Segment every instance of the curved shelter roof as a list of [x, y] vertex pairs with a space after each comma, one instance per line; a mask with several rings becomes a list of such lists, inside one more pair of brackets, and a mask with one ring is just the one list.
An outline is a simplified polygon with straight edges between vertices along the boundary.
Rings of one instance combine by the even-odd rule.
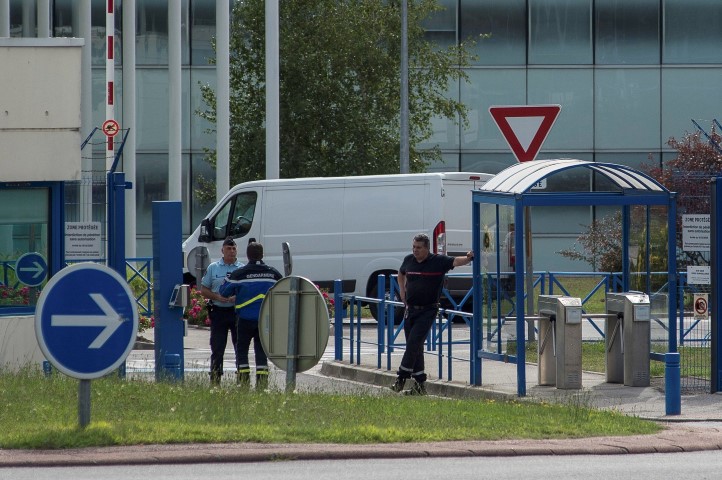
[[504, 170], [492, 178], [481, 189], [483, 190], [519, 194], [527, 192], [540, 181], [563, 171], [579, 168], [585, 168], [602, 175], [623, 190], [633, 189], [654, 192], [669, 192], [666, 188], [650, 177], [643, 173], [626, 166], [614, 164], [593, 162], [573, 159], [555, 159], [553, 160], [540, 160], [518, 163]]

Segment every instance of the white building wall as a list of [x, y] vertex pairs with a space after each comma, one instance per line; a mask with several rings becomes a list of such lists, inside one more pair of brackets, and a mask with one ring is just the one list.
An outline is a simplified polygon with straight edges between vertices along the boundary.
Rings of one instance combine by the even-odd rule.
[[0, 319], [0, 369], [8, 371], [16, 371], [24, 366], [32, 364], [41, 365], [44, 359], [44, 356], [39, 348], [35, 333], [35, 321], [33, 316], [2, 316]]
[[81, 172], [80, 139], [81, 51], [83, 40], [67, 38], [37, 39], [31, 38], [0, 38], [0, 97], [0, 181], [48, 181], [79, 180]]

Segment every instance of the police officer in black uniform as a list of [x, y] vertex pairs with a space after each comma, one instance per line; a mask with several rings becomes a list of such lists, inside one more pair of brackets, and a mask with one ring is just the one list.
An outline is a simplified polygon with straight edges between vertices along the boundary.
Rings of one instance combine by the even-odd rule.
[[413, 237], [412, 254], [405, 257], [398, 274], [398, 280], [401, 300], [406, 306], [404, 316], [404, 330], [406, 338], [406, 348], [397, 375], [397, 379], [391, 387], [394, 392], [401, 392], [404, 388], [406, 381], [411, 378], [414, 384], [403, 393], [413, 395], [426, 395], [425, 383], [427, 376], [424, 370], [424, 342], [438, 313], [440, 296], [445, 276], [448, 271], [458, 266], [468, 265], [473, 259], [473, 252], [469, 251], [465, 256], [454, 257], [430, 253], [430, 238], [425, 234], [419, 234]]

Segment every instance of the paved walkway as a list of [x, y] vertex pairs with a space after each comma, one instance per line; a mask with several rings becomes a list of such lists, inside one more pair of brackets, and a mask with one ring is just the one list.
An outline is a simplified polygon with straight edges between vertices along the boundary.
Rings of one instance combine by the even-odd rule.
[[[422, 457], [614, 454], [690, 452], [705, 450], [722, 450], [722, 396], [706, 394], [682, 396], [682, 416], [665, 416], [664, 394], [654, 387], [626, 387], [604, 383], [603, 375], [583, 372], [583, 390], [568, 391], [536, 386], [536, 367], [530, 364], [527, 368], [528, 400], [542, 399], [550, 401], [573, 401], [600, 408], [608, 408], [661, 422], [666, 429], [655, 435], [554, 440], [524, 440], [468, 441], [365, 445], [310, 444], [268, 444], [246, 443], [177, 445], [154, 445], [56, 450], [0, 450], [0, 467], [29, 466], [152, 464], [222, 462], [246, 462], [290, 460]], [[346, 362], [334, 362], [330, 352], [319, 366], [297, 377], [297, 389], [325, 387], [334, 391], [389, 394], [388, 386], [395, 376], [384, 369], [374, 368], [376, 358], [372, 351], [364, 351], [361, 365], [350, 365]], [[457, 397], [516, 398], [516, 366], [499, 362], [486, 362], [482, 377], [483, 387], [470, 387], [463, 382], [431, 379], [428, 383], [429, 394]], [[208, 329], [190, 327], [184, 345], [186, 373], [206, 374], [209, 362]], [[141, 375], [154, 370], [153, 349], [132, 351], [127, 362], [129, 375]], [[280, 387], [284, 385], [285, 373], [272, 368], [271, 382]], [[233, 354], [230, 345], [225, 356], [227, 371], [233, 372]], [[462, 367], [454, 371], [457, 378], [466, 378]], [[392, 357], [392, 363], [398, 361], [399, 352]]]

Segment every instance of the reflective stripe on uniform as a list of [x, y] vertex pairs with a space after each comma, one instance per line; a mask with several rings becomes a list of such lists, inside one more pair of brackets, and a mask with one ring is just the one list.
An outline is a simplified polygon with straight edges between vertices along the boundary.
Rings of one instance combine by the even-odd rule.
[[240, 309], [245, 307], [255, 302], [255, 301], [264, 299], [266, 295], [264, 294], [260, 294], [239, 305], [236, 305], [235, 309]]

